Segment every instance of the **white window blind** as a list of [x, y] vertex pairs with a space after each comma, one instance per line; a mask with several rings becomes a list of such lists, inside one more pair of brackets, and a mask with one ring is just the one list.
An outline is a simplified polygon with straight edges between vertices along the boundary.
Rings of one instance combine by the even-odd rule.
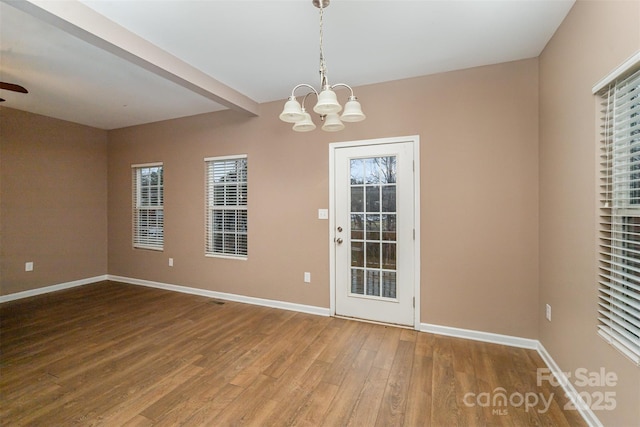
[[163, 250], [164, 221], [163, 202], [164, 204], [163, 187], [163, 163], [152, 163], [141, 165], [132, 165], [133, 203], [133, 246], [136, 248], [159, 250]]
[[246, 258], [248, 253], [247, 236], [247, 161], [246, 154], [241, 156], [209, 158], [205, 158], [206, 174], [206, 235], [205, 254], [213, 256], [225, 256]]
[[640, 366], [640, 70], [636, 63], [635, 68], [623, 74], [598, 93], [602, 100], [601, 177], [600, 192], [602, 197], [600, 209], [600, 269], [598, 314], [598, 333], [610, 343]]

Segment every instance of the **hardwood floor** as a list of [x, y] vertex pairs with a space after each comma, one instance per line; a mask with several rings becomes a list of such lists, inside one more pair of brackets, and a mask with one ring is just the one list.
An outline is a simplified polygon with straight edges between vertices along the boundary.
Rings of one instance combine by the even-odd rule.
[[[0, 424], [4, 426], [37, 425], [169, 426], [182, 425], [228, 426], [237, 425], [276, 426], [532, 426], [585, 426], [577, 411], [564, 410], [564, 392], [545, 383], [536, 386], [536, 368], [545, 366], [535, 351], [433, 335], [404, 329], [248, 305], [112, 282], [104, 282], [0, 305]], [[541, 402], [527, 409], [520, 396], [533, 403], [533, 395], [553, 400], [548, 406]], [[502, 386], [510, 404], [491, 406]]]

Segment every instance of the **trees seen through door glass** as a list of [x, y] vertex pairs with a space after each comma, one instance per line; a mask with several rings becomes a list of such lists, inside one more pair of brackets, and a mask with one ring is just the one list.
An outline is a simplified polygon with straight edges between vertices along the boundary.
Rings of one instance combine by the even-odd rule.
[[384, 298], [396, 298], [396, 223], [397, 219], [396, 208], [396, 193], [397, 161], [395, 156], [350, 159], [350, 178], [351, 186], [350, 193], [351, 219], [350, 223], [351, 239], [351, 293]]

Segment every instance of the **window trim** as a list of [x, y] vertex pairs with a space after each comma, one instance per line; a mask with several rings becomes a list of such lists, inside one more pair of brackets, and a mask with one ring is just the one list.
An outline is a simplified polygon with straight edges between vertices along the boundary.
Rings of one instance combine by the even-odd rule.
[[[640, 241], [637, 236], [640, 231], [640, 225], [634, 225], [633, 220], [640, 220], [640, 205], [637, 194], [640, 186], [640, 170], [636, 159], [640, 155], [640, 133], [635, 133], [640, 117], [633, 114], [640, 108], [640, 50], [597, 83], [592, 90], [602, 111], [599, 121], [602, 132], [598, 145], [601, 154], [599, 171], [600, 185], [599, 192], [601, 196], [598, 209], [599, 223], [598, 238], [599, 254], [598, 261], [597, 334], [638, 366], [640, 366], [640, 338], [637, 324], [640, 317]], [[616, 122], [618, 110], [624, 119], [630, 123], [622, 127]], [[615, 104], [616, 99], [626, 100], [621, 107]], [[639, 227], [631, 232], [628, 227]], [[627, 96], [618, 96], [619, 90]], [[628, 95], [635, 91], [636, 95]]]
[[[131, 164], [132, 178], [132, 248], [137, 249], [159, 251], [164, 251], [164, 166], [163, 162], [150, 162], [152, 163]], [[161, 187], [162, 193], [162, 205], [142, 208], [138, 207], [138, 203], [140, 198], [139, 189], [140, 189], [139, 178], [139, 170], [151, 167], [161, 167], [163, 179]], [[163, 214], [162, 233], [163, 231], [162, 239], [160, 244], [147, 244], [136, 242], [137, 232], [138, 214], [141, 209], [150, 210], [161, 210]]]
[[[247, 230], [245, 234], [247, 241], [244, 254], [236, 254], [208, 251], [208, 242], [212, 237], [213, 229], [209, 223], [210, 212], [216, 209], [210, 205], [210, 185], [212, 184], [209, 172], [210, 163], [221, 162], [232, 160], [241, 160], [243, 159], [247, 161], [247, 180], [245, 184], [247, 193], [247, 203], [248, 201], [248, 154], [239, 154], [237, 155], [231, 155], [208, 157], [204, 158], [205, 171], [204, 200], [204, 253], [205, 257], [212, 258], [239, 260], [248, 260], [248, 217], [247, 220]], [[248, 204], [242, 205], [230, 205], [236, 207], [232, 210], [243, 210], [247, 212], [247, 218], [249, 213]]]
[[614, 70], [604, 77], [597, 83], [593, 87], [591, 92], [595, 95], [600, 94], [604, 91], [608, 89], [609, 85], [619, 78], [625, 74], [629, 73], [634, 67], [640, 65], [640, 51], [638, 51], [619, 66]]

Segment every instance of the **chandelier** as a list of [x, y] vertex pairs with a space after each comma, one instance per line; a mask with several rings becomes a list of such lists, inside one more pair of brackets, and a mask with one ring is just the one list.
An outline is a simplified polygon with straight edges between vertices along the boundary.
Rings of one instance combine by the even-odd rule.
[[[282, 121], [293, 124], [293, 131], [304, 132], [315, 130], [316, 126], [305, 108], [306, 101], [309, 95], [316, 94], [317, 102], [313, 108], [314, 112], [318, 114], [323, 122], [322, 131], [339, 131], [345, 128], [344, 122], [359, 122], [366, 118], [357, 99], [354, 95], [353, 90], [349, 85], [342, 83], [329, 85], [323, 49], [323, 11], [329, 4], [331, 0], [312, 0], [313, 5], [319, 9], [320, 47], [320, 74], [321, 90], [319, 94], [314, 87], [308, 84], [299, 84], [293, 88], [291, 95], [286, 102], [283, 110], [279, 117]], [[342, 115], [337, 115], [342, 109], [334, 90], [339, 87], [349, 88], [350, 94], [344, 108]], [[303, 87], [311, 90], [304, 95], [301, 105], [295, 97], [296, 90]]]

